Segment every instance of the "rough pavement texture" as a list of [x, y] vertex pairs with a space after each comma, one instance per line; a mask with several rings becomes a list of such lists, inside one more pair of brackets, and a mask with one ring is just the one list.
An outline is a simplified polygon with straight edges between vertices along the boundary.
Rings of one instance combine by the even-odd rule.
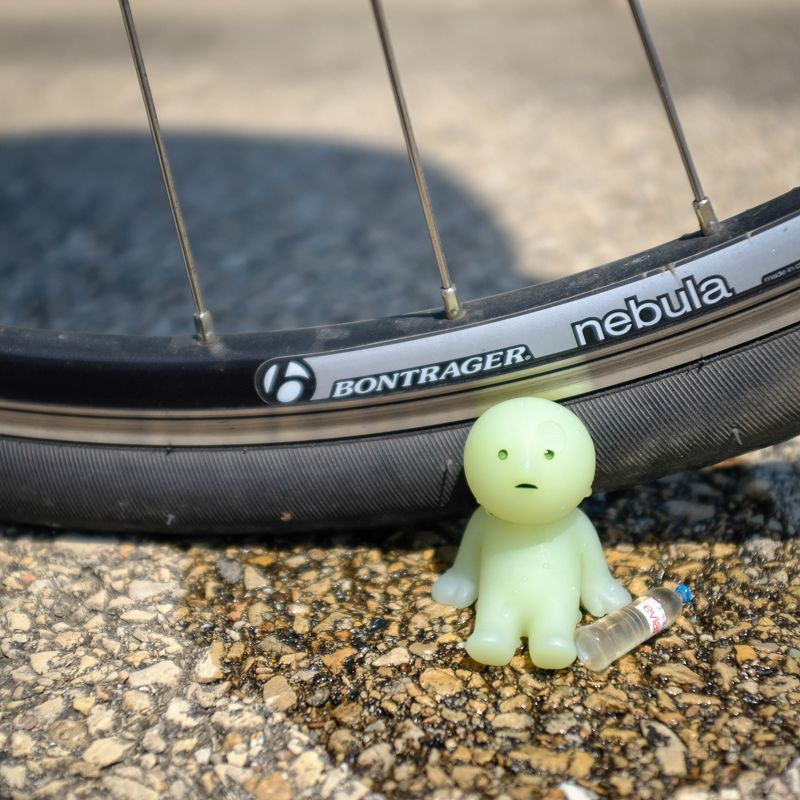
[[661, 583], [688, 582], [697, 596], [675, 626], [597, 675], [578, 666], [553, 673], [535, 669], [522, 649], [507, 668], [481, 667], [463, 651], [474, 615], [433, 603], [429, 586], [453, 557], [461, 525], [259, 541], [189, 542], [6, 532], [0, 556], [0, 796], [140, 798], [218, 796], [234, 798], [511, 798], [674, 797], [686, 800], [800, 796], [800, 563], [796, 532], [800, 529], [800, 446], [795, 444], [699, 473], [676, 476], [627, 492], [593, 498], [586, 507], [601, 532], [613, 573], [636, 594]]
[[[473, 615], [434, 605], [429, 586], [453, 556], [461, 525], [231, 542], [62, 535], [7, 529], [0, 538], [0, 797], [161, 798], [533, 798], [639, 797], [702, 800], [800, 796], [799, 446], [795, 443], [726, 465], [591, 500], [586, 507], [601, 532], [612, 569], [635, 592], [684, 579], [698, 596], [675, 627], [597, 676], [577, 667], [552, 674], [537, 671], [521, 653], [507, 668], [480, 668], [462, 651]], [[431, 305], [437, 291], [374, 34], [362, 3], [290, 2], [216, 4], [203, 0], [187, 5], [136, 2], [151, 77], [210, 303], [224, 331], [318, 322]], [[684, 182], [622, 0], [387, 3], [451, 264], [466, 297], [598, 263], [678, 235], [693, 225]], [[0, 322], [153, 333], [190, 330], [190, 308], [114, 3], [4, 0], [0, 13], [0, 175]], [[647, 5], [707, 190], [724, 216], [792, 187], [800, 173], [799, 15], [794, 0], [703, 4], [677, 0]]]

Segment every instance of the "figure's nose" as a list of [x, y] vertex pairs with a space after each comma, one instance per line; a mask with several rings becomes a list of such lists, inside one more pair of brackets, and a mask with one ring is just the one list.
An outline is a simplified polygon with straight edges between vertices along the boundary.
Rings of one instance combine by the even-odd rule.
[[540, 449], [537, 445], [532, 442], [530, 444], [526, 444], [521, 453], [522, 457], [520, 460], [520, 470], [527, 475], [531, 475], [536, 472], [536, 468], [538, 464], [536, 457]]
[[517, 477], [518, 481], [515, 488], [538, 488], [537, 483], [534, 465], [534, 456], [535, 448], [532, 446], [526, 446], [522, 451]]

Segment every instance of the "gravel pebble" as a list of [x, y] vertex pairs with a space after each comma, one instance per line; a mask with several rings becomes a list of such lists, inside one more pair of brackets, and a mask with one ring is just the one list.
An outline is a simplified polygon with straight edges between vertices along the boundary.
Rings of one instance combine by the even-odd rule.
[[403, 647], [395, 647], [383, 655], [373, 660], [372, 665], [376, 667], [387, 666], [396, 666], [410, 663], [411, 656], [407, 648]]
[[263, 691], [263, 698], [265, 706], [269, 709], [275, 711], [286, 711], [294, 707], [297, 701], [297, 696], [283, 676], [276, 676], [268, 681], [264, 686]]
[[0, 765], [0, 776], [7, 784], [10, 789], [22, 789], [26, 787], [27, 771], [26, 766], [20, 765], [16, 766], [8, 765]]
[[194, 675], [194, 679], [201, 683], [210, 683], [218, 681], [222, 679], [223, 675], [221, 660], [224, 653], [224, 646], [222, 642], [218, 641], [214, 641], [207, 649], [195, 668]]
[[312, 750], [300, 754], [291, 765], [290, 772], [300, 790], [307, 790], [314, 786], [319, 780], [323, 772], [325, 765], [319, 754]]
[[673, 663], [656, 667], [652, 670], [652, 674], [657, 677], [663, 677], [679, 685], [686, 685], [698, 687], [704, 686], [705, 682], [703, 678], [687, 666], [679, 663]]
[[113, 776], [104, 776], [101, 781], [103, 786], [114, 800], [159, 800], [159, 796], [157, 792], [145, 786], [140, 783], [126, 778]]
[[182, 673], [181, 669], [172, 660], [164, 660], [129, 674], [128, 680], [128, 684], [136, 688], [154, 686], [162, 686], [171, 687], [176, 685]]
[[31, 626], [30, 616], [24, 614], [10, 611], [6, 615], [7, 624], [12, 631], [20, 631], [25, 632], [30, 630]]
[[372, 746], [363, 751], [358, 757], [357, 762], [358, 766], [380, 778], [384, 778], [388, 776], [395, 762], [392, 747], [389, 743], [384, 742]]
[[292, 795], [291, 786], [286, 778], [279, 774], [271, 774], [261, 779], [256, 785], [254, 789], [254, 794], [257, 800], [292, 800]]
[[39, 674], [43, 674], [49, 671], [52, 662], [60, 656], [59, 651], [45, 651], [35, 653], [30, 656], [30, 664], [32, 669]]
[[149, 580], [134, 580], [129, 585], [127, 591], [128, 596], [134, 601], [140, 601], [154, 598], [169, 594], [173, 596], [177, 593], [178, 587], [173, 584]]
[[114, 737], [108, 737], [99, 739], [91, 744], [84, 752], [82, 756], [83, 760], [99, 767], [106, 767], [123, 759], [125, 755], [132, 747], [132, 743], [123, 741]]
[[683, 776], [687, 774], [686, 753], [686, 748], [677, 735], [665, 725], [656, 721], [644, 720], [642, 724], [642, 731], [648, 741], [655, 749], [655, 755], [665, 776]]
[[244, 585], [247, 591], [260, 589], [265, 587], [269, 584], [261, 571], [251, 566], [246, 566], [244, 569]]
[[437, 696], [448, 696], [456, 694], [462, 691], [463, 687], [463, 681], [456, 677], [452, 670], [437, 668], [431, 668], [424, 671], [420, 676], [420, 685], [425, 689]]
[[501, 713], [492, 720], [492, 726], [497, 729], [507, 728], [524, 730], [530, 728], [533, 723], [532, 717], [526, 714], [516, 713]]
[[164, 715], [165, 720], [175, 723], [185, 729], [193, 728], [199, 724], [200, 720], [190, 715], [191, 705], [186, 699], [179, 697], [175, 697], [170, 700]]

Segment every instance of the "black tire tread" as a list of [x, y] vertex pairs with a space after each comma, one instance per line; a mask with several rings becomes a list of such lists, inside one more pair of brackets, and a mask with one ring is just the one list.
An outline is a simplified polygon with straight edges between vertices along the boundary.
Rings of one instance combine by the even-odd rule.
[[[469, 508], [469, 496], [463, 481], [461, 455], [469, 423], [438, 428], [328, 442], [260, 447], [178, 448], [99, 446], [0, 437], [0, 517], [7, 520], [70, 528], [178, 533], [201, 532], [241, 533], [342, 524], [380, 523]], [[599, 458], [595, 490], [609, 490], [740, 454], [800, 433], [800, 325], [695, 363], [616, 388], [566, 402], [585, 421], [594, 438]]]

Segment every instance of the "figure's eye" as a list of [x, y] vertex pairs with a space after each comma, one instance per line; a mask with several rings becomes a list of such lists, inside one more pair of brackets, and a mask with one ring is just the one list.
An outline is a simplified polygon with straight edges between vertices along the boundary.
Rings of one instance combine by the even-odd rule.
[[499, 460], [506, 460], [508, 457], [508, 451], [504, 449], [502, 449], [498, 451], [497, 455]]
[[544, 456], [546, 460], [552, 460], [555, 456], [555, 454], [553, 450], [548, 449], [544, 451]]

